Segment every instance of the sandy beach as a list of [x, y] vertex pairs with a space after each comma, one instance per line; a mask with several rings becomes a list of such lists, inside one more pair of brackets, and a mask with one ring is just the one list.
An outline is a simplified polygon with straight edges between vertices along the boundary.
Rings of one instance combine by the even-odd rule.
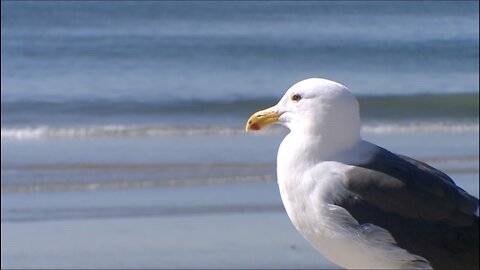
[[[167, 157], [162, 155], [162, 149], [171, 150], [173, 138], [156, 138], [65, 140], [2, 141], [2, 157], [7, 156], [11, 162], [2, 165], [1, 228], [1, 265], [3, 269], [52, 268], [60, 269], [77, 268], [319, 268], [327, 269], [336, 267], [315, 251], [296, 231], [284, 211], [275, 180], [275, 151], [282, 134], [259, 136], [176, 136], [177, 150]], [[462, 187], [473, 195], [478, 196], [478, 134], [474, 132], [457, 134], [448, 132], [435, 135], [411, 133], [383, 135], [367, 134], [370, 139], [395, 151], [419, 158], [446, 172]], [[228, 153], [232, 153], [229, 162], [219, 163]], [[202, 153], [209, 153], [200, 164], [197, 157]], [[39, 164], [38, 154], [50, 152]], [[190, 148], [189, 156], [180, 154]], [[250, 144], [253, 139], [263, 146]], [[166, 163], [152, 163], [155, 159]], [[65, 152], [71, 154], [65, 160]], [[156, 147], [149, 147], [155, 141]]]
[[[109, 190], [87, 192], [2, 194], [2, 249], [1, 257], [2, 269], [53, 268], [262, 268], [331, 268], [335, 266], [323, 259], [305, 242], [292, 226], [281, 205], [274, 182], [241, 184], [193, 186], [152, 189]], [[10, 216], [17, 221], [3, 221]], [[33, 195], [34, 199], [26, 200], [26, 196]], [[57, 205], [57, 201], [63, 201], [63, 205]], [[244, 198], [255, 198], [251, 202]], [[24, 211], [33, 208], [37, 210]]]
[[[198, 185], [152, 188], [57, 192], [2, 192], [1, 261], [2, 269], [64, 268], [238, 268], [330, 269], [337, 267], [326, 260], [314, 250], [296, 231], [284, 211], [279, 197], [276, 183], [270, 181], [246, 183]], [[478, 181], [471, 181], [475, 175], [456, 175], [457, 183], [478, 197]]]

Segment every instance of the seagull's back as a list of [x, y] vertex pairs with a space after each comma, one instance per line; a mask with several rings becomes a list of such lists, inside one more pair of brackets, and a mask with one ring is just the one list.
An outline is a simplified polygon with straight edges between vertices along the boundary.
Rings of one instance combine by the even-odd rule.
[[361, 224], [371, 223], [383, 228], [390, 232], [400, 247], [412, 253], [423, 257], [428, 260], [434, 269], [479, 269], [479, 228], [478, 199], [470, 195], [456, 185], [451, 178], [442, 172], [424, 163], [408, 157], [394, 154], [376, 145], [368, 163], [358, 164], [347, 172], [346, 189], [357, 196], [350, 196], [339, 199], [336, 204], [344, 208]]

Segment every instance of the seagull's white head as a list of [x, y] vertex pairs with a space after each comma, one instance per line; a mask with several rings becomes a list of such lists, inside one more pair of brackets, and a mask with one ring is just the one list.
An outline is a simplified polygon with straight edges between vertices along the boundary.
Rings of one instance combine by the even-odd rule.
[[258, 130], [275, 123], [281, 124], [287, 127], [293, 132], [299, 132], [305, 135], [323, 136], [326, 139], [330, 139], [342, 137], [347, 137], [353, 140], [357, 140], [360, 136], [360, 125], [359, 106], [357, 100], [348, 90], [345, 86], [330, 80], [318, 78], [311, 78], [299, 82], [293, 85], [276, 105], [272, 107], [258, 112], [252, 115], [248, 121], [246, 127], [246, 131]]

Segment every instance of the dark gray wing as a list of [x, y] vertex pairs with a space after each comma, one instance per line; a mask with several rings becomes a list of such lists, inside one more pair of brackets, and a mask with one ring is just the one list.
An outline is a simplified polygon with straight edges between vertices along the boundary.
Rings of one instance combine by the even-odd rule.
[[364, 164], [349, 164], [357, 166], [347, 172], [346, 188], [351, 192], [350, 196], [337, 200], [336, 204], [345, 208], [360, 223], [372, 223], [389, 231], [401, 247], [413, 253], [426, 258], [435, 269], [478, 269], [479, 258], [478, 254], [479, 244], [479, 219], [475, 212], [478, 206], [478, 199], [470, 195], [456, 185], [447, 175], [424, 163], [404, 156], [396, 155], [378, 146], [371, 160]]

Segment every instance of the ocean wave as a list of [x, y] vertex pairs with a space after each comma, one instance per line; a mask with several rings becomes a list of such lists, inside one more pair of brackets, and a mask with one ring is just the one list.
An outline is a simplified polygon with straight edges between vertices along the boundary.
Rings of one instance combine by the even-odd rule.
[[[142, 126], [130, 125], [98, 125], [94, 126], [60, 127], [45, 126], [27, 127], [1, 127], [1, 139], [11, 139], [24, 140], [33, 139], [80, 138], [113, 137], [149, 137], [179, 135], [189, 136], [202, 135], [244, 135], [245, 131], [243, 127], [211, 126], [152, 126], [146, 125]], [[479, 132], [479, 123], [429, 122], [421, 122], [417, 123], [394, 123], [366, 124], [362, 126], [362, 133], [371, 134], [412, 133], [446, 132], [451, 133], [474, 132]], [[263, 133], [255, 133], [261, 135], [284, 134], [287, 129], [277, 126], [266, 128]]]
[[114, 125], [101, 125], [97, 126], [63, 127], [38, 126], [40, 127], [1, 128], [1, 139], [24, 139], [47, 138], [79, 138], [102, 137], [143, 137], [156, 136], [179, 135], [233, 135], [245, 133], [244, 129], [224, 127], [184, 127], [180, 126], [176, 127], [154, 126], [136, 126]]
[[[99, 171], [116, 172], [140, 171], [155, 168], [160, 170], [164, 170], [169, 168], [177, 170], [195, 171], [202, 167], [210, 168], [214, 171], [224, 168], [236, 168], [241, 165], [245, 169], [251, 168], [258, 169], [260, 164], [230, 164], [187, 164], [183, 165], [173, 164], [34, 164], [19, 166], [2, 166], [2, 171], [14, 170], [29, 173], [40, 170], [44, 173], [63, 174], [67, 180], [40, 182], [39, 181], [18, 183], [17, 181], [4, 183], [1, 184], [1, 192], [31, 192], [62, 191], [97, 190], [151, 188], [155, 188], [179, 186], [244, 183], [255, 182], [274, 182], [278, 179], [275, 174], [275, 163], [270, 164], [266, 163], [260, 165], [263, 169], [267, 169], [264, 173], [252, 174], [241, 174], [214, 176], [213, 174], [209, 176], [188, 178], [165, 178], [158, 174], [151, 172], [154, 178], [144, 179], [141, 175], [135, 174], [131, 175], [129, 179], [117, 180], [105, 180], [102, 176], [93, 177], [87, 181], [75, 179], [67, 176], [77, 174], [81, 171], [94, 171], [98, 174]], [[436, 166], [441, 166], [443, 171], [449, 174], [478, 174], [479, 170], [478, 165], [479, 156], [467, 156], [465, 157], [435, 157], [420, 159]], [[450, 163], [457, 163], [462, 166], [449, 167]]]
[[218, 184], [239, 183], [265, 181], [276, 181], [276, 175], [270, 174], [264, 175], [241, 175], [217, 177], [182, 179], [160, 179], [156, 180], [146, 179], [137, 179], [133, 181], [103, 181], [81, 182], [44, 183], [9, 184], [1, 184], [1, 192], [32, 192], [70, 190], [91, 190], [114, 189], [150, 188], [161, 187], [195, 185]]
[[456, 123], [434, 122], [430, 122], [428, 123], [412, 123], [390, 124], [368, 124], [362, 126], [362, 132], [369, 134], [381, 134], [404, 133], [422, 133], [441, 132], [452, 133], [475, 132], [479, 132], [479, 123]]
[[[239, 97], [230, 99], [208, 100], [196, 100], [174, 99], [168, 101], [150, 100], [111, 100], [105, 99], [83, 100], [65, 100], [61, 101], [39, 100], [28, 101], [24, 100], [2, 100], [2, 122], [13, 123], [17, 121], [29, 121], [35, 124], [35, 119], [48, 119], [53, 122], [57, 119], [73, 118], [78, 117], [86, 118], [90, 117], [101, 118], [122, 118], [129, 116], [161, 118], [184, 115], [192, 117], [219, 115], [238, 117], [247, 117], [253, 112], [278, 102], [278, 97], [262, 97], [246, 98]], [[457, 119], [479, 119], [479, 93], [455, 93], [453, 94], [424, 94], [404, 95], [358, 96], [362, 118], [367, 119], [442, 119], [446, 118]]]
[[154, 216], [158, 217], [173, 216], [205, 215], [233, 213], [256, 213], [281, 212], [285, 210], [282, 205], [278, 203], [276, 204], [233, 204], [213, 206], [212, 205], [180, 206], [175, 207], [161, 206], [137, 206], [135, 207], [129, 206], [82, 208], [67, 208], [63, 207], [59, 208], [35, 209], [23, 208], [8, 209], [2, 210], [1, 222], [20, 222], [37, 221], [60, 220], [85, 219], [92, 218], [96, 219], [101, 218], [149, 217]]

